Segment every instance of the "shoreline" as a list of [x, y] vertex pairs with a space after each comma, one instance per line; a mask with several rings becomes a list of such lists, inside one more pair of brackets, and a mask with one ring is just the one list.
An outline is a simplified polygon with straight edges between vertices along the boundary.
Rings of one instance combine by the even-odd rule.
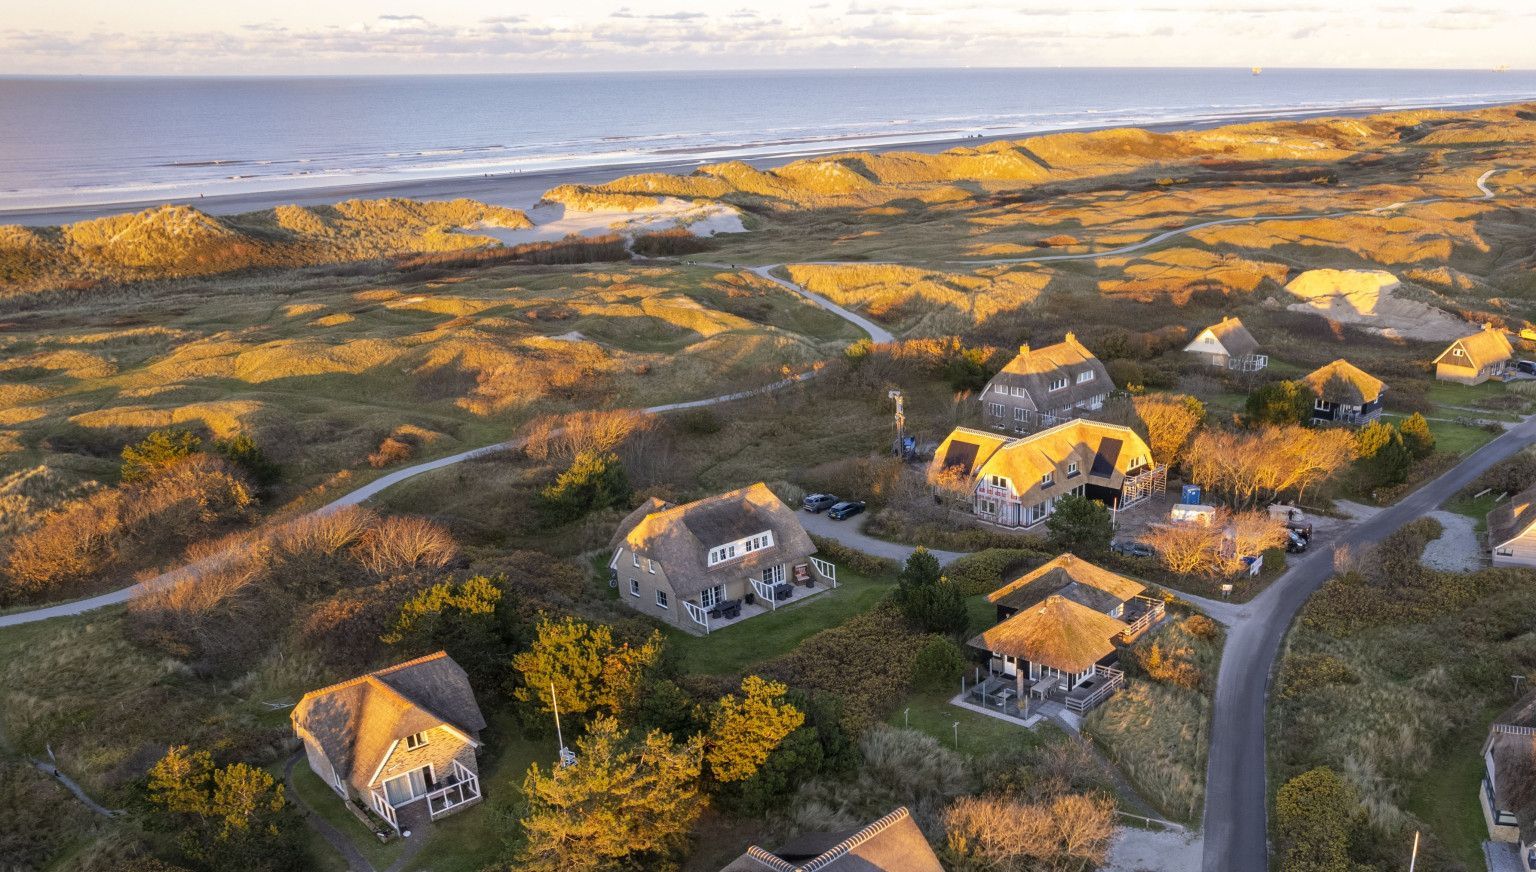
[[702, 165], [738, 160], [758, 169], [769, 169], [812, 157], [850, 152], [881, 153], [902, 152], [935, 153], [959, 147], [975, 147], [995, 142], [1066, 133], [1088, 133], [1114, 129], [1140, 129], [1160, 133], [1207, 129], [1251, 123], [1315, 120], [1321, 118], [1355, 118], [1394, 112], [1478, 110], [1525, 104], [1530, 99], [1507, 102], [1432, 104], [1410, 106], [1382, 105], [1344, 109], [1288, 110], [1283, 108], [1223, 118], [1159, 122], [1150, 124], [1106, 124], [991, 135], [949, 136], [863, 148], [832, 145], [767, 156], [703, 160], [660, 157], [654, 161], [600, 164], [527, 172], [500, 173], [265, 190], [205, 197], [193, 196], [0, 210], [0, 225], [53, 226], [135, 212], [163, 205], [190, 205], [210, 215], [228, 215], [269, 209], [282, 205], [319, 206], [356, 198], [400, 197], [418, 200], [474, 199], [488, 204], [530, 210], [546, 191], [563, 184], [601, 184], [626, 175], [661, 172], [687, 174]]

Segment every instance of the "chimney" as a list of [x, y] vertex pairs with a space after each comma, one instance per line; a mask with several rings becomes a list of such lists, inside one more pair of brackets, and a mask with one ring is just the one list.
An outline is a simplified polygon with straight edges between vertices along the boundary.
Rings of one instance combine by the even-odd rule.
[[1494, 326], [1489, 322], [1482, 322], [1481, 329], [1485, 331], [1492, 330]]
[[1076, 342], [1075, 332], [1071, 331], [1065, 333], [1064, 341], [1068, 343], [1072, 343]]
[[1027, 356], [1030, 352], [1030, 345], [1027, 343], [1019, 345], [1019, 354], [1022, 356]]

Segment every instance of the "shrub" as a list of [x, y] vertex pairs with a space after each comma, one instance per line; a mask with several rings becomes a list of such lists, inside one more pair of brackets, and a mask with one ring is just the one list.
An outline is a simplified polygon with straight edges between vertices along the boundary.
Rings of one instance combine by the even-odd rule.
[[805, 713], [783, 699], [788, 688], [780, 682], [765, 681], [757, 676], [749, 675], [741, 683], [741, 695], [727, 694], [716, 703], [711, 714], [705, 744], [705, 756], [711, 776], [720, 783], [741, 782], [753, 777], [785, 739], [805, 724]]
[[547, 517], [555, 523], [565, 523], [581, 518], [593, 511], [617, 505], [628, 500], [630, 493], [628, 479], [623, 465], [617, 454], [582, 451], [575, 456], [566, 470], [560, 474], [555, 482], [541, 492], [541, 506]]
[[1279, 867], [1291, 872], [1350, 872], [1353, 868], [1349, 855], [1351, 819], [1355, 805], [1355, 794], [1336, 773], [1324, 766], [1299, 775], [1286, 782], [1276, 794], [1274, 816]]
[[376, 469], [382, 468], [403, 462], [411, 457], [415, 450], [415, 442], [405, 436], [392, 434], [381, 441], [377, 449], [368, 455], [367, 460], [370, 466]]
[[556, 621], [546, 616], [539, 621], [533, 646], [511, 659], [516, 682], [512, 690], [513, 697], [536, 713], [551, 713], [555, 707], [550, 695], [553, 688], [563, 714], [579, 716], [590, 711], [617, 716], [629, 712], [636, 705], [644, 674], [658, 662], [662, 649], [661, 634], [654, 631], [644, 643], [636, 646], [615, 642], [611, 628], [601, 624], [592, 624], [569, 617]]
[[1114, 800], [1107, 796], [1068, 793], [1033, 804], [1002, 797], [961, 797], [944, 814], [946, 849], [955, 868], [990, 870], [1077, 870], [1096, 869], [1106, 861], [1116, 825]]
[[967, 597], [991, 593], [1012, 577], [1042, 563], [1047, 559], [1046, 555], [1038, 551], [1012, 548], [991, 548], [957, 558], [946, 568], [946, 574], [959, 588], [962, 595]]
[[1327, 686], [1357, 684], [1361, 679], [1346, 661], [1332, 655], [1317, 653], [1292, 654], [1285, 658], [1281, 694], [1284, 698], [1293, 699]]
[[139, 443], [125, 447], [122, 451], [121, 479], [126, 483], [135, 483], [145, 481], [167, 470], [181, 460], [196, 453], [201, 444], [201, 438], [189, 431], [177, 429], [155, 430]]
[[269, 487], [281, 477], [281, 467], [267, 457], [262, 449], [249, 434], [241, 433], [231, 438], [215, 440], [214, 447], [216, 451], [244, 473], [256, 486], [264, 488]]
[[1106, 369], [1114, 384], [1124, 390], [1136, 392], [1144, 389], [1146, 384], [1146, 376], [1142, 367], [1132, 360], [1121, 358], [1108, 361]]
[[441, 570], [459, 559], [458, 544], [445, 528], [425, 518], [402, 516], [391, 516], [366, 531], [352, 551], [359, 563], [377, 576], [384, 576], [417, 570]]
[[1406, 444], [1403, 435], [1388, 422], [1375, 421], [1360, 430], [1356, 436], [1356, 445], [1359, 458], [1357, 466], [1376, 485], [1393, 485], [1405, 482], [1414, 457]]
[[927, 639], [907, 627], [898, 609], [882, 606], [835, 627], [811, 635], [792, 651], [763, 665], [760, 672], [806, 692], [815, 701], [826, 698], [838, 700], [841, 706], [840, 722], [851, 733], [858, 734], [881, 720], [907, 695], [917, 655]]
[[1049, 536], [1048, 541], [1053, 550], [1072, 552], [1079, 555], [1092, 556], [1107, 551], [1113, 536], [1114, 528], [1109, 509], [1103, 503], [1080, 496], [1069, 494], [1060, 499], [1046, 521]]
[[688, 410], [679, 415], [675, 419], [683, 432], [697, 436], [710, 435], [720, 432], [723, 426], [718, 414], [714, 410], [707, 408], [697, 408]]
[[896, 574], [898, 567], [896, 561], [886, 558], [877, 557], [854, 549], [837, 540], [825, 538], [812, 534], [811, 538], [816, 547], [818, 556], [837, 565], [846, 567], [856, 573], [868, 577], [888, 577]]
[[711, 250], [716, 247], [712, 239], [696, 235], [682, 227], [674, 227], [666, 230], [639, 235], [632, 240], [630, 248], [636, 254], [646, 257], [661, 257], [693, 254]]
[[1315, 397], [1309, 387], [1299, 381], [1271, 381], [1255, 389], [1248, 397], [1245, 405], [1249, 426], [1272, 424], [1279, 425], [1305, 423], [1310, 417]]
[[1415, 412], [1397, 425], [1404, 441], [1414, 458], [1421, 459], [1428, 456], [1434, 452], [1436, 444], [1435, 438], [1428, 425], [1427, 421], [1420, 412]]
[[969, 666], [969, 662], [960, 648], [952, 639], [942, 636], [932, 636], [919, 650], [914, 661], [913, 674], [914, 686], [923, 691], [942, 691], [956, 687], [959, 678]]

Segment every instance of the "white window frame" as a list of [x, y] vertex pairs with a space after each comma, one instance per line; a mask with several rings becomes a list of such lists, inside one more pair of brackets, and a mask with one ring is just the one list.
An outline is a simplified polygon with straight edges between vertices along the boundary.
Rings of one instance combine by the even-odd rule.
[[1075, 461], [1070, 461], [1067, 466], [1067, 477], [1076, 476], [1079, 472], [1079, 464]]
[[1054, 471], [1048, 471], [1041, 476], [1041, 486], [1051, 486], [1054, 482]]
[[630, 594], [635, 597], [640, 597], [640, 585], [637, 579], [630, 577], [629, 582]]
[[1005, 408], [1002, 403], [988, 402], [988, 414], [993, 417], [1002, 418], [1006, 417]]
[[654, 559], [647, 558], [648, 570], [651, 574], [655, 574], [657, 570], [657, 565]]
[[1076, 379], [1076, 384], [1084, 384], [1093, 381], [1095, 377], [1094, 371], [1090, 369], [1079, 373]]
[[639, 556], [637, 552], [632, 552], [633, 564], [634, 568], [639, 568], [641, 565]]
[[427, 731], [422, 731], [405, 737], [405, 745], [407, 750], [415, 750], [428, 745], [430, 740], [427, 737]]
[[1017, 422], [1022, 423], [1027, 420], [1027, 414], [1028, 410], [1021, 406], [1014, 408], [1014, 420]]
[[[430, 786], [436, 782], [435, 775], [435, 768], [433, 764], [429, 763], [424, 766], [415, 768], [380, 782], [380, 788], [385, 798], [385, 802], [394, 808], [399, 808], [416, 801], [430, 793]], [[408, 788], [410, 784], [409, 775], [426, 768], [427, 773], [423, 791], [418, 793], [411, 789], [411, 797], [398, 804], [390, 802], [388, 789], [387, 785], [404, 778]]]
[[1331, 404], [1321, 398], [1314, 399], [1314, 410], [1324, 412], [1331, 411]]
[[1464, 357], [1465, 353], [1464, 349], [1459, 346], [1452, 349], [1452, 356], [1457, 357]]
[[700, 605], [707, 609], [712, 608], [724, 599], [724, 585], [716, 585], [706, 589], [700, 594]]
[[999, 394], [1006, 396], [1010, 393], [1010, 389], [1008, 385], [1000, 383], [994, 385], [993, 392]]
[[1027, 389], [1022, 386], [1014, 386], [1011, 392], [1014, 397], [1027, 397]]
[[670, 609], [667, 592], [658, 588], [656, 591], [655, 601], [657, 606], [664, 609]]
[[1049, 391], [1054, 392], [1067, 388], [1069, 383], [1069, 379], [1062, 377], [1064, 378], [1055, 378], [1050, 382]]

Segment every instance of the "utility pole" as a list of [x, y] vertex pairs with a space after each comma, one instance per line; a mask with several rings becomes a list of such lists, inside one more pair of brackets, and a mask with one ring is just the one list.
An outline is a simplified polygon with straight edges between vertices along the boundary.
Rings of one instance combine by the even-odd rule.
[[567, 767], [573, 765], [576, 761], [575, 754], [564, 745], [558, 710], [558, 702], [554, 682], [551, 680], [551, 699], [557, 733], [557, 740], [559, 748], [560, 767]]
[[905, 458], [906, 454], [905, 440], [906, 434], [905, 426], [906, 418], [904, 410], [904, 397], [902, 391], [898, 389], [890, 389], [887, 396], [895, 402], [894, 420], [895, 434], [895, 453], [899, 456]]
[[1410, 863], [1409, 872], [1414, 872], [1419, 845], [1420, 837], [1420, 832], [1416, 830], [1413, 845]]

